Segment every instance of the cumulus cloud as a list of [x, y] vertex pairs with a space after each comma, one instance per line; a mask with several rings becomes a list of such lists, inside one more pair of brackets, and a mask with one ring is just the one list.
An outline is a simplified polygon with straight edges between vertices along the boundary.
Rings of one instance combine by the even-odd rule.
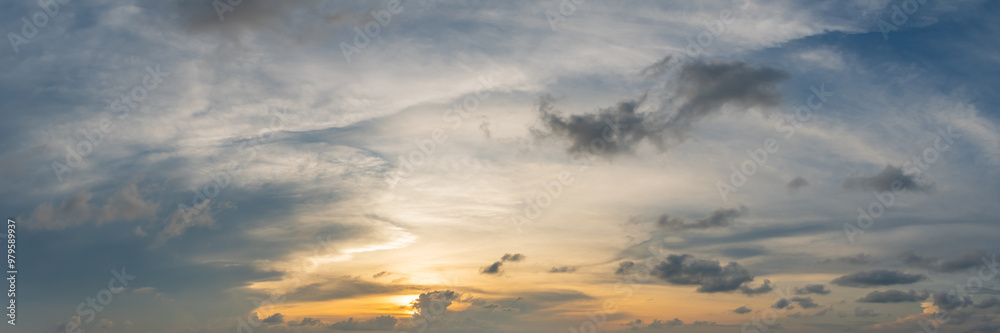
[[765, 279], [762, 285], [758, 287], [754, 288], [747, 286], [749, 285], [744, 285], [740, 287], [740, 292], [747, 295], [754, 295], [765, 294], [773, 290], [773, 286], [770, 280]]
[[108, 200], [106, 204], [101, 209], [97, 219], [98, 223], [123, 220], [124, 221], [129, 221], [141, 218], [153, 218], [160, 206], [155, 203], [145, 201], [140, 194], [137, 185], [133, 183], [126, 186], [119, 192]]
[[749, 209], [745, 206], [740, 206], [739, 209], [726, 209], [720, 208], [714, 211], [707, 217], [696, 220], [692, 223], [687, 222], [685, 219], [664, 214], [657, 219], [657, 226], [670, 230], [677, 231], [692, 229], [704, 229], [720, 227], [726, 227], [730, 225], [739, 217], [749, 212]]
[[953, 292], [935, 292], [932, 296], [933, 305], [944, 310], [952, 310], [969, 306], [973, 304], [971, 297], [964, 295], [961, 296], [957, 295]]
[[737, 308], [731, 311], [738, 314], [745, 314], [751, 312], [752, 312], [752, 310], [746, 306], [741, 306]]
[[924, 268], [936, 272], [950, 273], [977, 267], [982, 264], [982, 260], [987, 254], [984, 250], [974, 249], [964, 252], [954, 259], [948, 260], [943, 260], [939, 258], [931, 256], [924, 256], [916, 254], [914, 251], [910, 250], [900, 253], [898, 257], [900, 261], [909, 266]]
[[352, 317], [347, 320], [335, 323], [328, 326], [327, 328], [344, 331], [388, 331], [392, 330], [396, 327], [397, 321], [395, 317], [388, 315], [385, 315], [365, 320], [355, 321]]
[[442, 312], [446, 311], [448, 306], [452, 305], [454, 301], [458, 300], [461, 295], [460, 293], [450, 290], [446, 290], [442, 291], [436, 291], [425, 293], [421, 293], [415, 301], [411, 304], [411, 308], [415, 311], [414, 317], [428, 317], [439, 316], [442, 314], [437, 312]]
[[931, 185], [921, 183], [916, 175], [905, 174], [901, 167], [897, 167], [892, 165], [887, 165], [882, 171], [875, 175], [871, 176], [860, 175], [848, 177], [843, 184], [843, 188], [851, 190], [872, 190], [880, 192], [892, 191], [894, 189], [897, 191], [911, 191], [918, 192], [927, 191]]
[[502, 256], [500, 260], [493, 263], [480, 269], [480, 274], [497, 275], [501, 275], [503, 272], [502, 267], [504, 262], [518, 262], [523, 260], [527, 257], [522, 254], [518, 253], [514, 254], [507, 253]]
[[543, 96], [539, 101], [539, 112], [542, 128], [533, 130], [536, 138], [558, 137], [570, 141], [569, 153], [588, 152], [608, 158], [621, 154], [631, 153], [637, 145], [645, 141], [664, 151], [669, 140], [681, 142], [696, 122], [721, 112], [728, 105], [743, 109], [778, 106], [781, 99], [776, 89], [777, 84], [789, 78], [787, 73], [767, 67], [755, 67], [743, 62], [705, 62], [697, 61], [684, 64], [678, 73], [676, 90], [669, 92], [668, 100], [681, 100], [680, 105], [666, 104], [651, 107], [655, 111], [639, 112], [650, 101], [645, 94], [638, 98], [621, 102], [614, 106], [601, 109], [593, 113], [564, 116], [555, 110], [552, 96]]
[[515, 254], [511, 254], [507, 253], [502, 256], [501, 261], [505, 261], [503, 262], [509, 261], [514, 262], [518, 262], [524, 259], [526, 257], [525, 256], [519, 253]]
[[827, 264], [835, 262], [851, 264], [856, 265], [863, 265], [876, 264], [880, 263], [870, 255], [861, 253], [856, 255], [850, 256], [839, 257], [834, 259], [824, 259], [819, 262], [822, 263]]
[[272, 315], [271, 315], [261, 321], [265, 324], [279, 324], [284, 322], [284, 316], [280, 313], [276, 313]]
[[568, 266], [563, 266], [559, 267], [552, 267], [549, 271], [549, 273], [571, 273], [576, 271], [576, 267]]
[[825, 285], [819, 284], [810, 284], [803, 287], [796, 287], [793, 292], [798, 295], [814, 294], [825, 295], [830, 293], [831, 290], [825, 289]]
[[300, 321], [297, 322], [293, 321], [289, 321], [287, 325], [290, 326], [314, 326], [321, 325], [322, 321], [318, 319], [309, 317], [305, 317]]
[[[735, 262], [731, 262], [724, 266], [720, 265], [719, 261], [698, 259], [686, 254], [680, 255], [671, 254], [667, 256], [666, 260], [653, 267], [651, 274], [669, 283], [679, 285], [698, 285], [697, 292], [708, 293], [733, 291], [738, 289], [746, 283], [751, 282], [754, 278], [747, 270]], [[623, 274], [634, 266], [634, 262], [629, 265], [622, 263], [616, 273]]]
[[773, 304], [772, 303], [772, 308], [777, 309], [782, 309], [789, 308], [792, 304], [792, 302], [788, 299], [786, 298], [782, 298], [778, 300]]
[[818, 306], [813, 300], [811, 297], [805, 297], [795, 296], [790, 299], [790, 300], [799, 304], [799, 306], [806, 309], [818, 307]]
[[786, 184], [786, 188], [790, 191], [793, 192], [797, 191], [803, 187], [804, 187], [810, 184], [807, 180], [800, 176], [796, 176], [796, 177]]
[[881, 315], [875, 311], [876, 310], [870, 308], [866, 308], [856, 307], [854, 311], [854, 316], [857, 317], [875, 317]]
[[928, 291], [918, 292], [913, 290], [905, 291], [892, 289], [883, 292], [881, 291], [874, 291], [857, 300], [858, 302], [869, 303], [888, 303], [911, 302], [916, 302], [925, 300], [929, 295]]
[[851, 287], [872, 287], [915, 283], [927, 279], [927, 276], [920, 274], [910, 274], [894, 270], [876, 269], [878, 270], [862, 271], [844, 275], [833, 280], [831, 283], [842, 286]]

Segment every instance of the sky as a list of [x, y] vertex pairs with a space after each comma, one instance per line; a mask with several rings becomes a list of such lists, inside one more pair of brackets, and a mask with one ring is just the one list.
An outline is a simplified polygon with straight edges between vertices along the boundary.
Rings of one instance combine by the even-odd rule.
[[16, 262], [2, 332], [666, 332], [1000, 332], [1000, 205], [1000, 2], [966, 0], [716, 1], [438, 1], [200, 0], [132, 1], [12, 0], [0, 2], [0, 29], [8, 43], [0, 47], [0, 210], [8, 219], [8, 258]]

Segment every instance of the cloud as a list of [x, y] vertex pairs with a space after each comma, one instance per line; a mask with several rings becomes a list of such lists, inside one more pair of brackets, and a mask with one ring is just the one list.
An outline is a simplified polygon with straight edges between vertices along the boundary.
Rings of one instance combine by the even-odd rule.
[[818, 307], [818, 306], [813, 300], [811, 297], [805, 297], [795, 296], [790, 299], [791, 301], [796, 302], [798, 303], [800, 307], [805, 308], [805, 309]]
[[919, 292], [913, 290], [905, 291], [892, 289], [883, 292], [879, 291], [874, 291], [857, 300], [858, 302], [869, 303], [888, 303], [911, 302], [916, 302], [926, 300], [930, 293], [925, 291]]
[[829, 306], [829, 307], [819, 311], [818, 312], [813, 315], [815, 316], [823, 316], [827, 313], [833, 310], [833, 305]]
[[[677, 255], [671, 254], [662, 262], [653, 268], [651, 274], [669, 283], [679, 285], [698, 285], [697, 292], [708, 293], [732, 291], [738, 289], [746, 283], [753, 281], [753, 276], [744, 268], [735, 262], [731, 262], [725, 266], [721, 266], [718, 261], [710, 260], [695, 259], [690, 254]], [[622, 271], [625, 266], [623, 262], [620, 266], [618, 271]]]
[[552, 267], [549, 271], [549, 273], [571, 273], [576, 271], [576, 267], [566, 266], [563, 266], [559, 267]]
[[890, 165], [887, 165], [882, 171], [873, 176], [852, 176], [847, 178], [843, 185], [843, 189], [856, 190], [872, 190], [880, 192], [892, 191], [894, 189], [897, 191], [906, 191], [921, 192], [929, 190], [930, 185], [923, 184], [918, 180], [916, 175], [911, 175], [905, 174], [902, 168]]
[[777, 300], [771, 307], [775, 309], [783, 309], [787, 308], [792, 304], [790, 300], [785, 298], [780, 298], [782, 299]]
[[934, 292], [932, 298], [934, 306], [944, 310], [952, 310], [965, 307], [973, 304], [973, 300], [968, 296], [958, 296], [952, 293], [944, 292]]
[[504, 254], [501, 259], [501, 261], [506, 262], [506, 261], [517, 262], [521, 261], [526, 258], [525, 257], [525, 256], [519, 253], [515, 254], [511, 254], [507, 253], [509, 254]]
[[[648, 104], [647, 93], [638, 98], [621, 102], [614, 106], [601, 109], [594, 113], [564, 116], [555, 111], [552, 96], [543, 96], [539, 101], [539, 117], [543, 128], [532, 131], [536, 138], [558, 137], [570, 141], [569, 153], [589, 152], [608, 158], [621, 154], [631, 153], [639, 143], [647, 142], [664, 151], [669, 140], [682, 141], [695, 123], [722, 111], [724, 106], [730, 105], [742, 109], [777, 106], [782, 98], [775, 88], [777, 84], [789, 78], [785, 72], [766, 67], [754, 67], [742, 62], [708, 62], [697, 61], [683, 64], [678, 74], [676, 90], [668, 92], [665, 100], [682, 100], [681, 105], [665, 104], [651, 107], [657, 110], [644, 113], [637, 111]], [[663, 59], [656, 64], [665, 63]]]
[[852, 256], [839, 257], [835, 259], [824, 259], [819, 262], [822, 263], [827, 264], [834, 262], [846, 263], [856, 265], [861, 265], [878, 264], [879, 262], [869, 255], [861, 253], [856, 255]]
[[283, 323], [284, 321], [284, 316], [280, 313], [276, 313], [270, 316], [269, 316], [261, 321], [265, 324], [276, 324]]
[[378, 273], [377, 273], [372, 276], [373, 279], [376, 279], [391, 274], [391, 273], [386, 271], [382, 271]]
[[814, 294], [825, 295], [830, 293], [830, 290], [826, 289], [824, 285], [820, 284], [810, 284], [800, 288], [796, 287], [793, 292], [798, 295]]
[[287, 325], [290, 326], [312, 326], [321, 325], [322, 321], [318, 319], [314, 318], [306, 317], [300, 321], [296, 322], [292, 321], [289, 321]]
[[98, 223], [123, 220], [128, 221], [135, 220], [139, 218], [151, 218], [155, 216], [158, 209], [159, 205], [155, 203], [145, 201], [140, 194], [136, 184], [132, 183], [127, 185], [118, 193], [109, 199], [106, 204], [102, 207], [97, 218]]
[[446, 290], [442, 291], [436, 291], [425, 293], [421, 293], [416, 300], [412, 303], [411, 307], [415, 312], [414, 317], [427, 317], [440, 316], [454, 301], [458, 300], [461, 295], [460, 293], [450, 290]]
[[746, 306], [741, 306], [731, 311], [738, 314], [745, 314], [751, 312], [752, 312], [752, 310]]
[[910, 250], [900, 253], [898, 257], [900, 261], [907, 265], [917, 267], [925, 268], [929, 270], [937, 272], [950, 273], [977, 267], [981, 264], [981, 259], [987, 255], [985, 251], [977, 249], [973, 249], [965, 252], [951, 260], [942, 260], [936, 257], [928, 256], [921, 256]]
[[833, 280], [831, 283], [842, 286], [851, 287], [857, 287], [861, 288], [866, 287], [886, 286], [890, 285], [915, 283], [927, 279], [927, 276], [920, 274], [910, 274], [894, 270], [876, 269], [878, 270], [862, 271], [844, 275]]
[[88, 192], [78, 192], [55, 208], [51, 202], [42, 203], [35, 208], [27, 225], [31, 228], [53, 230], [59, 230], [67, 227], [81, 224], [90, 218], [91, 208], [88, 203], [91, 199], [93, 195]]
[[740, 292], [747, 295], [751, 295], [765, 294], [773, 290], [773, 286], [769, 280], [765, 279], [762, 285], [756, 288], [752, 288], [746, 285], [740, 286]]
[[480, 274], [497, 275], [501, 275], [503, 272], [502, 267], [504, 262], [519, 262], [525, 259], [527, 257], [519, 253], [515, 254], [506, 253], [502, 256], [500, 260], [493, 263], [480, 269]]
[[726, 227], [730, 225], [739, 217], [749, 212], [749, 209], [745, 206], [740, 206], [739, 209], [726, 209], [720, 208], [714, 211], [707, 217], [695, 220], [695, 223], [689, 223], [682, 218], [672, 216], [665, 214], [661, 215], [657, 220], [657, 225], [668, 230], [679, 231], [691, 229], [704, 229], [720, 227]]
[[796, 177], [786, 184], [786, 188], [791, 192], [794, 192], [810, 184], [807, 180], [800, 176], [796, 176]]
[[355, 321], [352, 317], [347, 320], [335, 323], [328, 326], [327, 328], [344, 331], [391, 331], [396, 327], [397, 321], [395, 317], [388, 315], [384, 315], [361, 321]]
[[854, 316], [857, 317], [872, 317], [879, 316], [880, 314], [876, 312], [875, 311], [875, 310], [870, 308], [866, 308], [856, 307], [854, 311]]
[[660, 328], [673, 327], [683, 325], [683, 321], [678, 318], [673, 319], [668, 321], [662, 321], [655, 318], [650, 324], [645, 327], [649, 328], [654, 328], [652, 329]]

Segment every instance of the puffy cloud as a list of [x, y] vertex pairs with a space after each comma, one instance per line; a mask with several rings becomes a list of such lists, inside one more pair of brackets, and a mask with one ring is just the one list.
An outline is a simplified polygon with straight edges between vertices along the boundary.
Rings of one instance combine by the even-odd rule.
[[765, 279], [762, 285], [758, 287], [754, 288], [744, 285], [740, 287], [740, 292], [747, 295], [753, 295], [764, 294], [769, 292], [773, 290], [773, 286], [769, 280]]
[[789, 299], [785, 298], [780, 298], [782, 299], [777, 300], [771, 307], [775, 309], [783, 309], [787, 308], [792, 305], [792, 303]]
[[568, 266], [563, 266], [559, 267], [552, 267], [549, 271], [549, 273], [571, 273], [576, 271], [576, 267]]
[[502, 266], [502, 262], [501, 261], [497, 261], [487, 266], [480, 269], [481, 274], [483, 274], [498, 275], [502, 273], [501, 266]]
[[284, 316], [280, 313], [276, 313], [270, 316], [269, 316], [261, 321], [265, 324], [276, 324], [283, 323], [284, 321]]
[[857, 317], [875, 317], [880, 315], [879, 313], [875, 312], [875, 310], [870, 308], [866, 308], [856, 307], [854, 311], [854, 316]]
[[504, 254], [500, 260], [505, 262], [508, 261], [514, 262], [518, 262], [524, 259], [526, 257], [525, 256], [519, 253], [515, 254], [511, 254], [507, 253], [509, 254]]
[[898, 257], [900, 261], [907, 265], [924, 268], [932, 271], [950, 273], [977, 267], [982, 264], [982, 260], [987, 254], [984, 250], [974, 249], [964, 252], [954, 259], [948, 260], [943, 260], [937, 257], [917, 255], [914, 251], [910, 250], [900, 253]]
[[812, 294], [816, 294], [825, 295], [830, 293], [831, 290], [825, 289], [825, 285], [819, 284], [810, 284], [800, 288], [798, 287], [794, 288], [794, 293], [800, 295]]
[[883, 292], [879, 291], [874, 291], [857, 300], [858, 302], [871, 303], [888, 303], [911, 302], [916, 302], [926, 300], [930, 293], [925, 291], [919, 292], [913, 290], [905, 291], [892, 289]]
[[848, 177], [843, 184], [843, 188], [854, 190], [872, 190], [880, 192], [892, 191], [894, 188], [898, 191], [904, 190], [909, 191], [926, 191], [930, 189], [930, 185], [924, 184], [918, 180], [916, 175], [905, 174], [901, 167], [887, 165], [882, 171], [875, 175], [871, 176], [867, 176], [861, 175]]
[[[753, 281], [753, 276], [744, 268], [733, 261], [723, 267], [718, 261], [710, 260], [695, 259], [690, 254], [676, 255], [672, 254], [667, 256], [666, 260], [653, 267], [651, 274], [671, 284], [684, 285], [699, 285], [697, 292], [707, 293], [722, 292], [737, 290], [746, 283]], [[624, 273], [633, 268], [635, 263], [627, 262], [632, 265], [621, 263], [618, 272]]]
[[731, 311], [738, 314], [745, 314], [751, 312], [752, 312], [752, 310], [746, 306], [741, 306], [737, 308]]
[[394, 317], [389, 315], [386, 315], [360, 321], [355, 321], [352, 317], [347, 320], [335, 323], [328, 326], [327, 328], [344, 331], [388, 331], [393, 330], [396, 326], [398, 320]]
[[305, 317], [300, 321], [297, 322], [293, 321], [289, 321], [287, 325], [290, 326], [316, 326], [322, 324], [322, 321], [318, 319], [309, 317]]
[[746, 206], [742, 206], [738, 209], [726, 209], [720, 208], [714, 211], [707, 217], [695, 220], [692, 224], [681, 218], [672, 216], [665, 214], [660, 216], [657, 220], [657, 226], [670, 230], [678, 231], [692, 229], [705, 229], [719, 227], [726, 227], [730, 225], [739, 217], [749, 212], [749, 210]]
[[553, 109], [553, 97], [545, 96], [539, 100], [539, 113], [543, 129], [532, 130], [536, 138], [559, 137], [570, 141], [569, 153], [589, 152], [609, 158], [620, 154], [631, 153], [638, 144], [646, 141], [664, 151], [669, 140], [682, 141], [694, 124], [703, 119], [721, 112], [724, 106], [729, 105], [743, 109], [778, 106], [781, 99], [776, 89], [777, 84], [789, 78], [787, 73], [767, 67], [754, 67], [743, 62], [709, 62], [695, 61], [683, 65], [677, 75], [677, 86], [675, 91], [668, 92], [668, 100], [682, 100], [681, 105], [665, 104], [653, 107], [657, 110], [644, 113], [637, 111], [649, 102], [646, 95], [588, 114], [563, 116]]
[[869, 255], [861, 253], [856, 255], [850, 256], [839, 257], [834, 259], [824, 259], [819, 262], [822, 263], [827, 264], [835, 262], [851, 264], [856, 265], [863, 265], [876, 264], [879, 262]]
[[925, 280], [927, 276], [920, 274], [910, 274], [894, 270], [878, 269], [876, 270], [862, 271], [844, 275], [833, 280], [831, 283], [842, 286], [851, 287], [869, 287], [884, 286], [900, 284], [910, 284]]
[[810, 184], [807, 180], [800, 176], [796, 176], [795, 178], [790, 181], [786, 184], [786, 187], [789, 191], [794, 192]]
[[94, 195], [88, 192], [78, 192], [57, 207], [53, 206], [51, 202], [42, 203], [35, 208], [27, 225], [31, 228], [57, 230], [76, 225], [82, 224], [90, 218], [91, 208], [88, 203]]
[[804, 297], [796, 296], [789, 299], [792, 301], [798, 303], [800, 307], [805, 308], [805, 309], [818, 307], [818, 306], [813, 300], [811, 297]]
[[434, 313], [438, 311], [444, 312], [454, 301], [458, 300], [461, 295], [460, 293], [450, 290], [446, 290], [442, 291], [436, 291], [425, 293], [421, 293], [415, 301], [411, 304], [411, 308], [415, 310], [414, 317], [423, 317], [438, 316], [442, 313]]
[[933, 305], [944, 310], [952, 310], [969, 306], [973, 304], [973, 300], [968, 296], [959, 296], [954, 294], [954, 292], [950, 293], [946, 292], [935, 292], [932, 297]]

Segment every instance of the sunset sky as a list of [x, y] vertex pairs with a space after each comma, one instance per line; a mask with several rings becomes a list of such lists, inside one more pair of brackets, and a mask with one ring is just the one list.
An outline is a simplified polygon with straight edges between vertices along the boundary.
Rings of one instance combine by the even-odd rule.
[[614, 332], [1000, 332], [1000, 42], [1000, 2], [983, 0], [713, 1], [317, 1], [211, 0], [123, 1], [14, 0], [0, 2], [0, 27], [8, 42], [0, 51], [0, 190], [0, 211], [17, 224], [17, 321], [0, 332]]

